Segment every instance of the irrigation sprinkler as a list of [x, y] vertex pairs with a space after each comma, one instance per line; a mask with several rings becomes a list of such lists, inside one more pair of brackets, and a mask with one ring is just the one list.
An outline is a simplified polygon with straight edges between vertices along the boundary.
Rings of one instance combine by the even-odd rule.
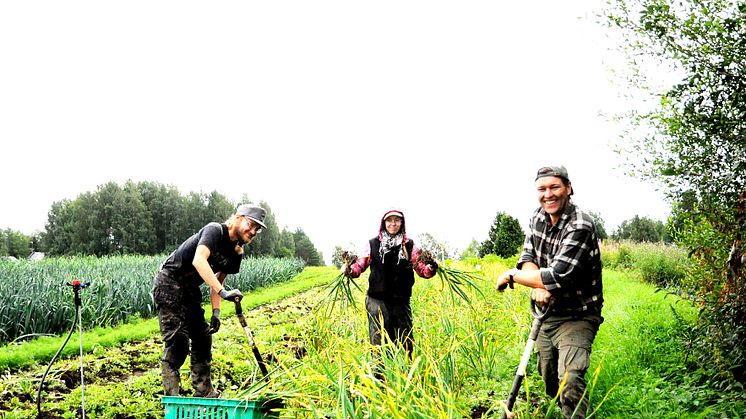
[[81, 391], [81, 406], [82, 418], [85, 419], [85, 398], [84, 375], [83, 348], [82, 336], [83, 336], [81, 313], [81, 304], [80, 291], [86, 287], [90, 286], [90, 282], [84, 283], [77, 279], [65, 284], [73, 288], [74, 296], [75, 316], [69, 332], [64, 342], [57, 352], [51, 360], [40, 381], [37, 396], [37, 405], [38, 417], [42, 418], [41, 403], [41, 393], [45, 379], [52, 365], [60, 354], [68, 342], [77, 324], [79, 331], [80, 369]]

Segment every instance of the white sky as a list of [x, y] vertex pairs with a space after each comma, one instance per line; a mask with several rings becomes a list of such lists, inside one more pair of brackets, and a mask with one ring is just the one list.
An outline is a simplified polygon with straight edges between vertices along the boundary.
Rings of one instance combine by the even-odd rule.
[[622, 221], [637, 215], [664, 220], [670, 207], [653, 187], [625, 177], [617, 167], [621, 162], [612, 149], [621, 129], [598, 114], [620, 110], [620, 87], [613, 84], [610, 66], [619, 64], [592, 12], [598, 1], [531, 2], [457, 1], [150, 1], [45, 1], [0, 3], [0, 194], [0, 226], [29, 234], [43, 229], [52, 202], [74, 198], [107, 182], [152, 181], [175, 186], [183, 193], [216, 190], [237, 201], [244, 194], [270, 204], [280, 227], [303, 228], [328, 261], [335, 245], [360, 245], [376, 233], [381, 215], [391, 206], [404, 210], [410, 237], [425, 232], [461, 250], [473, 239], [484, 240], [498, 210], [509, 214], [525, 225], [537, 203], [533, 185], [535, 170], [547, 163], [565, 164], [576, 191], [574, 199], [581, 207], [601, 214], [609, 234]]

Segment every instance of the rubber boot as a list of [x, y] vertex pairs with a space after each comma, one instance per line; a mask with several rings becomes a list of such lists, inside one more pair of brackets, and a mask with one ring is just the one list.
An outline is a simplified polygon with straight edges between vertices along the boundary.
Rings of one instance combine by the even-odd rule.
[[211, 383], [211, 369], [209, 364], [192, 364], [191, 369], [191, 375], [193, 388], [195, 397], [216, 398], [220, 396], [219, 392], [215, 390]]
[[179, 396], [180, 390], [180, 379], [179, 370], [172, 368], [170, 364], [162, 360], [162, 375], [163, 379], [164, 395], [171, 396]]

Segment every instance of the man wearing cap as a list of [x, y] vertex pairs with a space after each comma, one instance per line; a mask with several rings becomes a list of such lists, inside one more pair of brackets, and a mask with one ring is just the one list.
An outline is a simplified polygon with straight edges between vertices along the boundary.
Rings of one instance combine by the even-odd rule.
[[498, 278], [496, 288], [500, 291], [516, 283], [532, 288], [530, 297], [542, 306], [551, 302], [550, 315], [543, 322], [536, 341], [539, 372], [544, 380], [546, 393], [551, 397], [557, 396], [561, 382], [565, 379], [565, 385], [559, 395], [559, 402], [564, 417], [584, 418], [588, 407], [585, 374], [589, 366], [591, 347], [603, 318], [601, 314], [603, 303], [601, 258], [594, 220], [574, 204], [570, 197], [574, 192], [566, 168], [562, 166], [547, 166], [539, 169], [536, 176], [535, 185], [540, 206], [534, 213], [529, 224], [530, 230], [515, 268], [505, 272]]
[[[154, 281], [153, 296], [158, 313], [160, 328], [164, 344], [164, 354], [162, 360], [162, 374], [165, 395], [178, 396], [180, 391], [180, 368], [191, 352], [190, 370], [195, 397], [218, 397], [219, 393], [211, 385], [212, 335], [220, 328], [220, 298], [231, 301], [239, 301], [244, 297], [238, 289], [228, 291], [222, 286], [226, 275], [238, 273], [243, 255], [243, 245], [250, 243], [263, 227], [266, 210], [254, 204], [241, 204], [234, 215], [223, 223], [211, 222], [183, 242], [163, 263]], [[203, 283], [209, 285], [212, 314], [209, 326], [205, 320], [202, 305], [202, 294], [199, 287]]]
[[[435, 260], [419, 260], [420, 251], [411, 239], [407, 238], [404, 214], [399, 210], [390, 210], [385, 212], [380, 221], [378, 235], [369, 240], [359, 257], [342, 267], [344, 274], [356, 279], [370, 266], [366, 302], [370, 344], [375, 347], [374, 356], [378, 358], [378, 350], [382, 343], [384, 334], [393, 342], [404, 347], [409, 355], [413, 351], [412, 318], [410, 300], [415, 279], [414, 273], [423, 278], [431, 278], [436, 274], [438, 266]], [[378, 378], [383, 378], [378, 364], [375, 373]]]

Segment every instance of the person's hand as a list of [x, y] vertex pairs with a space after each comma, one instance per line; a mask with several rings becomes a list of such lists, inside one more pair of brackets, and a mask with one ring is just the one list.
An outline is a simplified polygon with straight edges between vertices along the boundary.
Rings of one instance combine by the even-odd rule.
[[220, 309], [213, 309], [212, 316], [210, 321], [210, 325], [208, 329], [208, 334], [212, 334], [217, 333], [220, 327]]
[[545, 289], [541, 288], [533, 288], [531, 291], [531, 299], [543, 306], [549, 303], [552, 298], [552, 294]]
[[342, 254], [342, 264], [340, 270], [344, 276], [350, 278], [352, 275], [352, 270], [351, 265], [356, 262], [358, 256], [348, 251], [344, 251]]
[[513, 289], [513, 277], [516, 271], [514, 268], [510, 270], [506, 271], [498, 278], [496, 285], [496, 291], [502, 292], [509, 286]]
[[238, 297], [238, 301], [242, 301], [243, 295], [238, 289], [233, 289], [229, 291], [222, 289], [219, 294], [221, 298], [233, 302], [237, 301], [236, 300]]
[[343, 262], [340, 268], [340, 270], [343, 275], [347, 277], [351, 277], [351, 264], [348, 262]]
[[439, 266], [437, 262], [438, 261], [433, 260], [431, 261], [429, 261], [428, 264], [431, 268], [432, 271], [435, 272], [438, 270]]

